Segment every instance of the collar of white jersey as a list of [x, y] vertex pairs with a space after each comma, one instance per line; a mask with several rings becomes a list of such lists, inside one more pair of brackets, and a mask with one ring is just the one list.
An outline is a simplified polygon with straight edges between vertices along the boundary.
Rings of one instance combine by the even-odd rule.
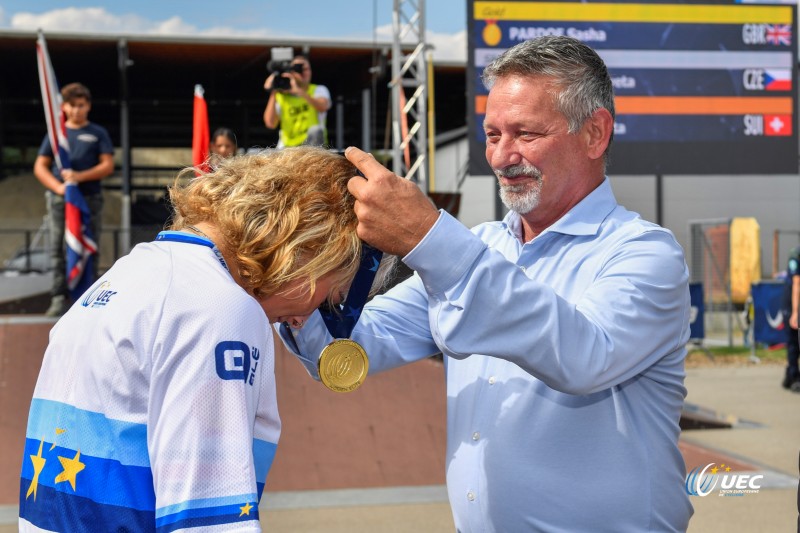
[[167, 241], [198, 245], [208, 247], [214, 254], [221, 265], [226, 271], [230, 273], [230, 269], [227, 264], [222, 254], [213, 241], [206, 237], [179, 230], [163, 230], [157, 234], [155, 241]]

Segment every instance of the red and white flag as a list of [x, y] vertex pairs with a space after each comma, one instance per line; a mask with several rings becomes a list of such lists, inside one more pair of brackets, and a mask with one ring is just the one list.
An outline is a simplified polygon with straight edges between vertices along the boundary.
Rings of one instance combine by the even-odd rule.
[[94, 283], [94, 263], [97, 250], [97, 244], [92, 233], [89, 229], [91, 214], [83, 196], [76, 184], [71, 183], [66, 186], [65, 195], [65, 232], [67, 268], [67, 284], [74, 301]]
[[192, 160], [194, 167], [202, 170], [198, 174], [208, 171], [207, 162], [209, 151], [210, 135], [209, 130], [207, 106], [204, 96], [204, 90], [201, 84], [196, 84], [194, 91], [193, 116]]
[[62, 99], [51, 62], [43, 33], [40, 30], [36, 45], [38, 70], [48, 134], [55, 161], [59, 169], [70, 169], [69, 148], [66, 133], [65, 118], [62, 108]]
[[764, 125], [764, 134], [767, 136], [792, 136], [792, 115], [763, 115]]

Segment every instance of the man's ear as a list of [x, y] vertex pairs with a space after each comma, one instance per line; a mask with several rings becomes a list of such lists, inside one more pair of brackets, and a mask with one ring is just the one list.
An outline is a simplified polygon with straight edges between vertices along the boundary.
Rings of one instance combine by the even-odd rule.
[[584, 128], [587, 142], [587, 154], [592, 159], [602, 158], [609, 144], [613, 128], [614, 121], [609, 111], [604, 108], [599, 108], [588, 118], [584, 124]]

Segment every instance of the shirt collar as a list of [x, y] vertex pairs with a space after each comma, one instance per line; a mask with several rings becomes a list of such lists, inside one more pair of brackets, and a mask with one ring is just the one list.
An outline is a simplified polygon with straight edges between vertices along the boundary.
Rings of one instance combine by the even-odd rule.
[[[599, 186], [585, 197], [569, 211], [553, 224], [541, 233], [556, 232], [571, 235], [592, 235], [596, 234], [601, 223], [617, 205], [611, 186], [609, 178], [605, 177]], [[522, 234], [521, 221], [520, 215], [511, 210], [504, 218], [503, 223], [507, 229], [520, 239]]]

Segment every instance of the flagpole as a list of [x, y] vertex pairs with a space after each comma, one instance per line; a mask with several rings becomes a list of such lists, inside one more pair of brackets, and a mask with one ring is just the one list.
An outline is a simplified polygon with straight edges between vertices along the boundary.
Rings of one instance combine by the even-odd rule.
[[121, 233], [119, 245], [121, 249], [116, 251], [120, 255], [125, 255], [129, 253], [131, 248], [131, 153], [129, 119], [129, 102], [127, 68], [133, 64], [128, 55], [128, 48], [126, 40], [122, 39], [118, 41], [118, 66], [120, 73], [120, 135], [122, 155], [121, 219]]

